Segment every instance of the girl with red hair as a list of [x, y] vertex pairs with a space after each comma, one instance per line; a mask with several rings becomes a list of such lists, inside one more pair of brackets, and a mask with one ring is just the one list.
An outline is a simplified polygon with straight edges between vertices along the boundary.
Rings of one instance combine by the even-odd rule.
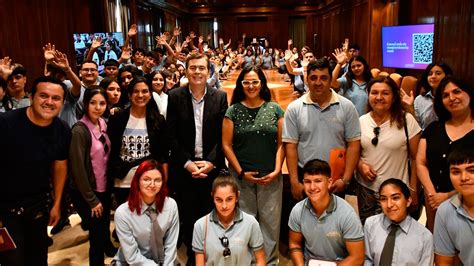
[[167, 197], [167, 192], [166, 181], [163, 174], [164, 170], [163, 165], [153, 160], [146, 160], [140, 164], [135, 173], [131, 182], [130, 191], [128, 201], [117, 208], [115, 214], [115, 224], [117, 233], [120, 243], [120, 247], [118, 252], [114, 259], [113, 265], [146, 265], [150, 264], [167, 265], [175, 265], [177, 261], [177, 242], [179, 231], [179, 221], [177, 203], [171, 198]]

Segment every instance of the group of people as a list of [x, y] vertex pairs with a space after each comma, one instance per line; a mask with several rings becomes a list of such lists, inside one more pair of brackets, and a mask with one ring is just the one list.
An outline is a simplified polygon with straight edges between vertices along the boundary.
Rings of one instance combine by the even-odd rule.
[[[4, 114], [0, 115], [0, 167], [3, 171], [0, 192], [0, 227], [6, 227], [17, 246], [16, 250], [0, 251], [0, 265], [47, 265], [47, 225], [56, 225], [67, 218], [63, 197], [68, 194], [81, 218], [81, 227], [89, 232], [89, 261], [91, 265], [104, 265], [104, 255], [113, 256], [114, 265], [171, 265], [177, 263], [177, 249], [181, 242], [186, 245], [189, 265], [278, 265], [283, 190], [282, 164], [286, 158], [294, 205], [288, 220], [289, 233], [288, 250], [294, 265], [322, 262], [345, 265], [414, 265], [449, 264], [457, 257], [466, 265], [474, 263], [472, 230], [474, 213], [474, 154], [473, 89], [469, 84], [453, 77], [451, 69], [444, 63], [431, 63], [421, 80], [424, 92], [418, 96], [405, 92], [389, 77], [371, 77], [367, 61], [357, 53], [358, 47], [347, 43], [333, 53], [335, 60], [319, 58], [306, 46], [302, 52], [288, 50], [271, 59], [270, 67], [282, 67], [290, 74], [300, 76], [294, 99], [285, 111], [271, 99], [264, 68], [271, 48], [254, 45], [233, 50], [222, 42], [214, 50], [199, 36], [197, 48], [193, 43], [193, 32], [182, 43], [176, 42], [181, 30], [175, 29], [169, 42], [166, 34], [157, 37], [157, 44], [164, 48], [156, 53], [124, 47], [120, 61], [106, 63], [104, 77], [99, 76], [97, 63], [90, 59], [82, 62], [78, 75], [71, 69], [66, 55], [50, 44], [43, 46], [46, 76], [36, 79], [28, 97], [25, 89], [26, 68], [12, 65], [10, 58], [2, 58], [0, 65], [0, 98]], [[240, 69], [229, 106], [226, 93], [220, 90], [219, 80], [233, 69]], [[427, 230], [411, 217], [424, 195], [427, 212]], [[109, 228], [113, 193], [118, 206], [115, 212], [115, 233], [120, 243], [118, 251], [113, 245]], [[342, 197], [354, 186], [358, 201], [358, 214]], [[226, 158], [231, 176], [222, 176]], [[259, 61], [244, 57], [264, 54]], [[131, 27], [128, 38], [136, 34], [136, 27]]]

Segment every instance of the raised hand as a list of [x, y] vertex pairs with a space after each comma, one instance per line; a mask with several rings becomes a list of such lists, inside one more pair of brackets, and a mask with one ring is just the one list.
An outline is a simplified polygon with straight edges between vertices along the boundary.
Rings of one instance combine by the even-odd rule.
[[52, 62], [52, 63], [58, 67], [66, 71], [67, 71], [69, 67], [69, 63], [66, 54], [63, 53], [57, 50], [55, 50], [53, 56], [54, 54], [54, 58]]
[[101, 45], [102, 47], [102, 38], [101, 36], [97, 36], [96, 39], [95, 37], [91, 45], [91, 49], [95, 50], [99, 48]]
[[208, 41], [212, 39], [212, 36], [210, 32], [207, 36], [207, 39]]
[[224, 43], [224, 42], [222, 38], [219, 38], [219, 45], [223, 45]]
[[125, 48], [122, 50], [121, 59], [124, 61], [126, 61], [130, 59], [132, 54], [132, 48], [128, 47], [129, 48]]
[[54, 44], [52, 45], [49, 43], [43, 47], [43, 49], [45, 61], [49, 62], [53, 60], [54, 58], [55, 49], [55, 45]]
[[165, 31], [162, 36], [165, 36], [166, 39], [164, 40], [168, 40], [170, 36], [170, 33], [167, 31]]
[[347, 55], [342, 49], [336, 48], [332, 54], [336, 59], [337, 63], [342, 65], [346, 63], [348, 60]]
[[406, 105], [407, 106], [412, 106], [414, 102], [414, 99], [413, 90], [410, 91], [410, 94], [408, 94], [403, 90], [405, 89], [400, 88], [400, 93], [402, 104]]
[[175, 49], [176, 53], [180, 53], [181, 52], [183, 47], [182, 46], [179, 42], [176, 42], [175, 47]]
[[180, 27], [176, 27], [173, 31], [173, 36], [177, 37], [178, 36], [181, 34], [181, 28]]
[[0, 77], [3, 76], [6, 78], [7, 77], [11, 74], [13, 69], [12, 68], [12, 63], [11, 65], [12, 59], [7, 56], [2, 59], [0, 59]]
[[132, 24], [130, 27], [129, 31], [128, 32], [128, 36], [131, 37], [135, 36], [137, 33], [137, 26], [136, 24]]
[[159, 45], [163, 45], [167, 44], [166, 36], [164, 35], [160, 35], [162, 36], [156, 36], [155, 39]]
[[243, 40], [244, 39], [246, 38], [246, 34], [244, 33], [242, 36]]
[[293, 43], [293, 40], [291, 39], [288, 40], [288, 44], [290, 47]]

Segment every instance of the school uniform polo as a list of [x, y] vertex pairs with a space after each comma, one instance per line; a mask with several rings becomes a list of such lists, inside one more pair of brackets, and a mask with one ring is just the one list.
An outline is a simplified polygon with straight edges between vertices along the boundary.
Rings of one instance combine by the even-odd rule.
[[304, 258], [306, 263], [311, 259], [318, 259], [334, 261], [344, 260], [349, 254], [345, 244], [346, 241], [360, 241], [364, 240], [364, 232], [359, 218], [352, 207], [343, 199], [331, 193], [330, 204], [324, 212], [318, 217], [308, 197], [297, 203], [291, 212], [289, 219], [288, 225], [291, 230], [295, 232], [302, 233], [304, 238]]
[[[199, 219], [194, 225], [192, 247], [194, 252], [199, 253], [204, 253], [206, 258], [206, 265], [251, 265], [252, 261], [252, 253], [263, 248], [263, 237], [258, 223], [254, 217], [242, 211], [237, 207], [234, 219], [232, 225], [225, 229], [223, 225], [220, 223], [215, 209], [209, 214]], [[230, 257], [226, 258], [223, 257], [224, 247], [219, 239], [225, 236], [229, 239], [229, 246], [231, 253]]]

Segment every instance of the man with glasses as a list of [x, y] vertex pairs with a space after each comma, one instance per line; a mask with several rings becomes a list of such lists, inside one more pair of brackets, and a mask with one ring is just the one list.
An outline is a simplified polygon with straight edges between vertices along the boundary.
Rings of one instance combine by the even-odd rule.
[[194, 253], [191, 248], [194, 222], [198, 219], [211, 211], [212, 207], [211, 190], [212, 182], [218, 174], [220, 169], [224, 164], [224, 158], [221, 148], [222, 121], [228, 106], [227, 93], [205, 86], [210, 74], [210, 62], [205, 54], [195, 54], [188, 57], [186, 61], [186, 75], [189, 81], [188, 85], [171, 91], [168, 98], [167, 121], [170, 128], [171, 143], [170, 186], [172, 191], [176, 193], [182, 224], [182, 229], [187, 250], [189, 266], [194, 263]]
[[334, 180], [331, 185], [331, 191], [343, 194], [350, 181], [359, 158], [360, 142], [360, 125], [357, 111], [351, 102], [331, 89], [331, 77], [332, 69], [327, 58], [322, 58], [318, 60], [310, 62], [307, 68], [307, 80], [309, 92], [291, 103], [286, 110], [282, 137], [285, 145], [287, 164], [290, 177], [291, 191], [294, 198], [298, 200], [303, 199], [302, 168], [305, 163], [313, 159], [320, 159], [329, 162], [330, 152], [339, 149], [346, 149], [345, 166], [343, 175], [340, 179]]
[[83, 108], [82, 101], [84, 93], [86, 89], [93, 85], [98, 85], [102, 79], [99, 75], [98, 71], [98, 67], [96, 63], [91, 60], [87, 60], [82, 63], [79, 73], [81, 80], [81, 87], [72, 85], [71, 81], [67, 80], [63, 82], [67, 85], [68, 89], [65, 96], [65, 101], [63, 109], [60, 115], [60, 118], [65, 121], [71, 127], [82, 117], [83, 113]]
[[11, 111], [0, 115], [0, 146], [3, 152], [0, 153], [0, 168], [3, 172], [0, 176], [0, 227], [5, 227], [8, 231], [16, 244], [16, 249], [0, 252], [0, 265], [47, 265], [48, 240], [47, 231], [47, 225], [53, 226], [57, 224], [60, 218], [60, 205], [64, 185], [66, 180], [68, 151], [71, 137], [70, 129], [64, 122], [57, 118], [63, 104], [66, 87], [61, 81], [51, 77], [42, 77], [35, 80], [30, 98], [32, 106]]

